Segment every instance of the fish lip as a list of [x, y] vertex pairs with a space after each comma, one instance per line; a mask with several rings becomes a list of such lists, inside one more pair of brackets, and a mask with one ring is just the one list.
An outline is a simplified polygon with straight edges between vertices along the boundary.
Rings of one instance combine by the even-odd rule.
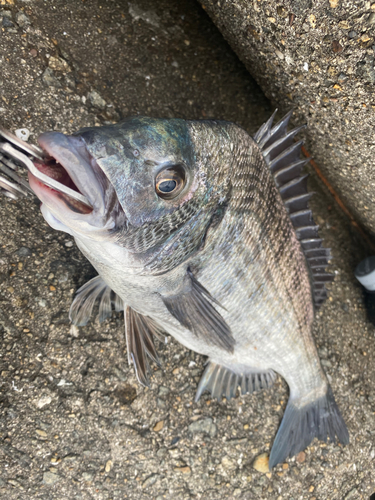
[[[84, 141], [80, 137], [72, 136], [68, 136], [59, 132], [48, 132], [41, 134], [38, 138], [38, 142], [43, 151], [47, 154], [47, 158], [53, 159], [62, 166], [80, 193], [84, 195], [90, 203], [93, 209], [90, 213], [104, 210], [105, 198], [104, 190], [98, 179], [92, 164], [94, 161], [96, 166], [102, 173], [102, 170], [90, 153]], [[55, 191], [62, 199], [71, 199], [68, 195]], [[36, 167], [41, 162], [35, 162]]]

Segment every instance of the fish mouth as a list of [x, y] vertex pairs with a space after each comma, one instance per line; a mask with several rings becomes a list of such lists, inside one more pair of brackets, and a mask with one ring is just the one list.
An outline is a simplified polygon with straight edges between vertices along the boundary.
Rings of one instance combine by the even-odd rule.
[[[38, 190], [42, 190], [49, 191], [53, 197], [54, 196], [64, 202], [67, 207], [74, 212], [81, 214], [90, 214], [94, 209], [63, 192], [49, 186], [31, 173], [30, 171], [28, 174], [30, 183], [34, 191], [38, 194]], [[69, 188], [81, 194], [83, 194], [69, 175], [66, 169], [55, 159], [51, 157], [49, 157], [42, 162], [39, 159], [33, 162], [36, 168], [50, 178], [55, 180], [64, 186]]]
[[38, 159], [34, 160], [34, 166], [41, 172], [62, 185], [86, 197], [91, 207], [66, 193], [50, 187], [30, 172], [28, 173], [30, 186], [41, 201], [46, 204], [49, 208], [64, 212], [67, 210], [78, 215], [88, 215], [101, 209], [104, 205], [104, 194], [105, 176], [95, 160], [88, 151], [81, 137], [67, 136], [58, 132], [48, 132], [41, 135], [38, 140], [40, 146], [47, 155], [43, 160]]

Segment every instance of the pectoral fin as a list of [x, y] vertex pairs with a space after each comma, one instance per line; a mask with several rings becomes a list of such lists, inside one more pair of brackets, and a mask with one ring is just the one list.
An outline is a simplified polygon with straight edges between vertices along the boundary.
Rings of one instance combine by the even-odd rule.
[[168, 296], [162, 296], [163, 301], [169, 311], [182, 325], [188, 329], [195, 335], [205, 340], [209, 343], [217, 346], [229, 352], [233, 352], [235, 341], [228, 325], [224, 319], [214, 306], [213, 303], [220, 306], [219, 302], [211, 296], [208, 290], [199, 283], [194, 277], [192, 273], [188, 271], [184, 285], [177, 294]]

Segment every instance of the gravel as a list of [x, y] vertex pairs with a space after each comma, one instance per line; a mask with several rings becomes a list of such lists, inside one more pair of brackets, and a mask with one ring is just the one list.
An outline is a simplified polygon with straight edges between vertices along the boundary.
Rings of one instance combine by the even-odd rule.
[[[318, 313], [314, 329], [317, 345], [330, 365], [326, 367], [338, 404], [349, 426], [351, 444], [346, 447], [314, 441], [307, 450], [279, 465], [270, 473], [260, 473], [252, 467], [257, 456], [268, 454], [288, 398], [286, 384], [279, 378], [271, 390], [219, 403], [205, 394], [197, 404], [193, 397], [206, 360], [171, 340], [158, 348], [163, 368], [154, 365], [150, 388], [139, 387], [134, 372], [127, 364], [122, 316], [117, 314], [100, 326], [95, 320], [83, 328], [72, 330], [65, 318], [76, 289], [96, 274], [66, 235], [51, 230], [42, 219], [38, 202], [30, 198], [14, 202], [0, 197], [0, 375], [0, 496], [9, 500], [30, 499], [182, 499], [323, 499], [342, 500], [346, 495], [366, 499], [374, 492], [375, 454], [374, 327], [366, 319], [362, 291], [353, 276], [353, 268], [365, 254], [360, 242], [327, 194], [312, 176], [313, 207], [334, 257], [332, 268], [337, 277], [331, 288], [331, 298]], [[238, 122], [252, 133], [269, 116], [271, 107], [200, 7], [190, 1], [119, 3], [60, 1], [38, 2], [33, 0], [10, 5], [12, 20], [22, 8], [32, 24], [1, 33], [1, 122], [11, 130], [26, 126], [34, 142], [39, 133], [54, 128], [70, 134], [81, 127], [113, 122], [124, 116], [140, 114], [169, 117], [202, 118], [214, 117]], [[60, 87], [47, 85], [43, 78], [51, 57], [64, 59], [72, 72], [54, 71], [53, 75]], [[107, 102], [103, 110], [93, 106], [86, 96], [95, 91]]]
[[189, 432], [190, 430], [193, 434], [196, 433], [204, 433], [208, 434], [211, 438], [215, 437], [215, 436], [217, 432], [217, 428], [215, 424], [213, 422], [212, 418], [208, 418], [194, 422], [193, 423], [189, 425]]

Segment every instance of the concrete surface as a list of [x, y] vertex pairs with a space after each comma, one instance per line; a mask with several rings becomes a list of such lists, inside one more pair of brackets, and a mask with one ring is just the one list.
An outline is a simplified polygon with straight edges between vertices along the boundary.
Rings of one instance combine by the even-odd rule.
[[[198, 404], [193, 402], [196, 387], [203, 369], [204, 359], [178, 345], [172, 338], [166, 346], [159, 346], [163, 369], [155, 369], [150, 390], [140, 387], [126, 360], [123, 319], [119, 314], [100, 326], [95, 322], [77, 331], [69, 326], [68, 311], [75, 290], [94, 273], [67, 235], [50, 230], [39, 213], [38, 202], [28, 198], [15, 202], [0, 198], [0, 325], [1, 347], [0, 370], [0, 497], [10, 499], [157, 499], [246, 499], [367, 499], [375, 490], [375, 408], [374, 327], [366, 320], [362, 292], [352, 276], [353, 267], [367, 252], [331, 200], [313, 177], [310, 187], [318, 193], [313, 200], [314, 212], [334, 256], [332, 267], [336, 275], [329, 300], [319, 313], [314, 330], [322, 362], [330, 378], [337, 401], [348, 425], [352, 443], [347, 448], [315, 441], [304, 453], [285, 462], [266, 476], [251, 466], [256, 456], [269, 451], [287, 401], [287, 387], [280, 379], [270, 391], [225, 402], [211, 401], [207, 393]], [[233, 120], [253, 132], [270, 113], [270, 106], [198, 4], [163, 0], [156, 5], [152, 2], [47, 1], [12, 2], [0, 0], [4, 22], [0, 37], [1, 104], [0, 121], [12, 130], [27, 126], [34, 141], [38, 133], [53, 128], [71, 132], [83, 126], [117, 120], [122, 116], [139, 113], [190, 118], [216, 117]]]
[[205, 8], [272, 103], [285, 111], [292, 107], [296, 110], [295, 123], [308, 123], [306, 134], [308, 148], [325, 175], [337, 190], [360, 224], [375, 238], [375, 178], [374, 159], [375, 143], [374, 139], [375, 113], [374, 85], [375, 81], [374, 55], [375, 45], [375, 2], [362, 0], [287, 0], [271, 2], [262, 0], [200, 0]]

